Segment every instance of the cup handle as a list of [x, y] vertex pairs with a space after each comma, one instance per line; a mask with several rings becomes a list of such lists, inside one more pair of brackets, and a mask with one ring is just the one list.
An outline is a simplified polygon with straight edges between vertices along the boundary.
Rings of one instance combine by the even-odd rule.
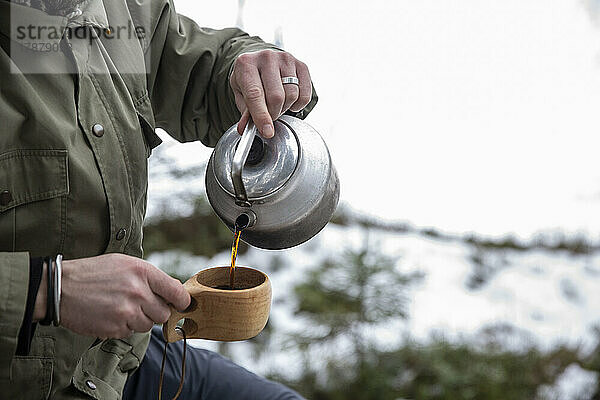
[[166, 341], [170, 343], [183, 339], [181, 331], [177, 329], [177, 325], [180, 320], [185, 319], [182, 327], [185, 332], [186, 337], [190, 338], [198, 334], [198, 326], [197, 319], [201, 318], [201, 315], [198, 309], [197, 303], [198, 305], [197, 299], [192, 296], [191, 302], [187, 309], [182, 312], [180, 312], [170, 305], [171, 314], [168, 320], [163, 325], [163, 335]]
[[168, 320], [164, 323], [162, 328], [163, 330], [163, 335], [166, 341], [170, 343], [183, 339], [183, 336], [175, 329], [179, 321], [184, 318], [187, 313], [181, 313], [171, 306], [171, 314]]
[[248, 157], [254, 139], [256, 134], [256, 127], [252, 120], [250, 119], [239, 142], [238, 146], [234, 155], [232, 163], [231, 176], [234, 188], [236, 200], [235, 201], [238, 206], [249, 207], [252, 205], [248, 200], [247, 193], [242, 178], [242, 171]]

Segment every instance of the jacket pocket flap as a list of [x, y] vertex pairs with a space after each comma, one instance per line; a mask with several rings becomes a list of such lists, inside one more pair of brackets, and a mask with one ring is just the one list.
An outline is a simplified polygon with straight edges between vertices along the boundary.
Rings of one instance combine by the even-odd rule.
[[0, 155], [0, 213], [17, 206], [34, 201], [45, 200], [69, 194], [68, 171], [68, 159], [66, 150], [13, 150]]

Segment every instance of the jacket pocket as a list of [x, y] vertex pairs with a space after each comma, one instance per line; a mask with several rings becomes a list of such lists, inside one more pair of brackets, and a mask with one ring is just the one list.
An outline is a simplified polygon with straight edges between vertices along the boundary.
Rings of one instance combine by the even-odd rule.
[[19, 398], [35, 400], [47, 399], [50, 393], [52, 382], [53, 367], [54, 347], [54, 340], [49, 337], [41, 337], [32, 342], [31, 356], [15, 356], [12, 361], [11, 366], [11, 383], [9, 391], [14, 392], [9, 398]]
[[61, 252], [64, 245], [66, 225], [66, 202], [69, 191], [68, 168], [68, 154], [66, 150], [25, 150], [21, 149], [0, 154], [0, 251], [28, 251], [33, 255], [41, 256]]

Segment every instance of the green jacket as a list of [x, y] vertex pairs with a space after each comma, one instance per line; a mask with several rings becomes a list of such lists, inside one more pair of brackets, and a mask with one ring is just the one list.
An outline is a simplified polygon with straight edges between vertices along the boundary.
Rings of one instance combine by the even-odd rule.
[[[212, 147], [223, 132], [239, 118], [227, 77], [239, 53], [274, 47], [236, 29], [214, 30], [200, 28], [188, 18], [177, 15], [170, 0], [89, 0], [81, 6], [82, 15], [70, 14], [71, 19], [48, 15], [38, 10], [0, 0], [0, 395], [1, 399], [119, 399], [127, 377], [139, 366], [149, 339], [148, 334], [135, 334], [130, 339], [96, 342], [94, 338], [77, 335], [63, 328], [38, 326], [28, 357], [15, 356], [18, 333], [24, 314], [29, 276], [29, 257], [64, 254], [65, 260], [116, 252], [142, 257], [142, 225], [146, 208], [147, 160], [152, 148], [161, 142], [153, 130], [160, 126], [180, 142], [199, 140]], [[118, 27], [143, 27], [127, 38], [114, 38]], [[315, 96], [305, 111], [310, 110], [316, 101]]]

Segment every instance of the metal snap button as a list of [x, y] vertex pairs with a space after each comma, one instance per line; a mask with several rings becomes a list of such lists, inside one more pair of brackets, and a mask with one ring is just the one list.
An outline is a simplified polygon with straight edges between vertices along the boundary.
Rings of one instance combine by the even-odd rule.
[[0, 206], [7, 206], [13, 199], [11, 192], [8, 190], [4, 190], [0, 192]]
[[102, 137], [104, 134], [104, 127], [100, 124], [94, 124], [92, 128], [92, 133], [96, 136], [98, 137]]
[[86, 384], [91, 390], [95, 390], [97, 388], [93, 381], [89, 380], [88, 381], [87, 379]]
[[120, 241], [121, 240], [126, 236], [126, 229], [122, 228], [120, 228], [116, 235], [116, 239]]

